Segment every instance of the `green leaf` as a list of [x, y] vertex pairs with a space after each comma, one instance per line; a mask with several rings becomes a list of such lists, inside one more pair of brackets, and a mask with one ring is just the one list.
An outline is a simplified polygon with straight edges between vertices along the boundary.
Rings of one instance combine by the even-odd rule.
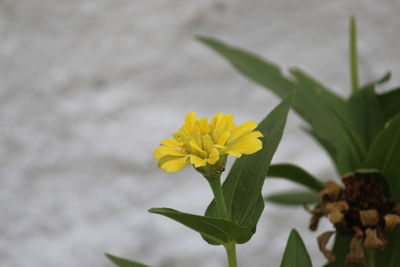
[[[400, 251], [400, 228], [398, 225], [393, 232], [387, 233], [385, 234], [385, 238], [388, 242], [384, 250], [376, 250], [375, 253], [376, 254], [375, 258], [376, 258], [375, 262], [376, 266], [389, 267], [397, 267], [400, 260], [400, 254], [397, 252]], [[336, 234], [336, 237], [334, 245], [333, 252], [336, 256], [335, 261], [327, 264], [326, 263], [325, 267], [350, 267], [349, 265], [345, 265], [344, 263], [346, 256], [349, 252], [350, 246], [350, 239], [341, 235]]]
[[283, 257], [281, 263], [280, 267], [312, 267], [312, 263], [308, 253], [302, 240], [300, 236], [297, 231], [293, 229], [290, 234]]
[[236, 241], [242, 230], [245, 231], [245, 230], [235, 223], [230, 221], [212, 217], [202, 216], [196, 215], [180, 212], [176, 210], [167, 208], [152, 208], [148, 212], [159, 214], [165, 216], [174, 220], [184, 225], [193, 230], [198, 232], [209, 239], [212, 240], [213, 244], [225, 244], [232, 241]]
[[[393, 237], [388, 241], [391, 242], [392, 242], [392, 248], [393, 246], [392, 253], [389, 267], [395, 267], [399, 266], [400, 258], [400, 253], [398, 253], [400, 250], [400, 228], [398, 225], [392, 235]], [[381, 266], [383, 266], [382, 264]]]
[[336, 234], [336, 235], [332, 252], [336, 257], [334, 261], [326, 264], [324, 267], [350, 267], [347, 265], [345, 265], [345, 259], [350, 249], [350, 239], [346, 237], [339, 234]]
[[292, 81], [284, 76], [278, 66], [260, 58], [257, 56], [248, 52], [225, 44], [213, 39], [202, 37], [198, 37], [199, 40], [213, 49], [224, 57], [237, 69], [243, 74], [250, 79], [269, 89], [281, 98], [285, 96], [294, 89], [296, 89], [296, 95], [293, 103], [293, 107], [312, 127], [313, 134], [316, 138], [328, 151], [332, 157], [340, 174], [348, 173], [359, 167], [362, 161], [362, 154], [357, 146], [356, 137], [350, 138], [349, 133], [337, 114], [343, 117], [347, 112], [344, 108], [345, 104], [344, 100], [329, 91], [308, 76], [304, 75], [300, 71], [292, 70], [292, 74], [298, 80]]
[[117, 266], [122, 267], [147, 267], [149, 266], [136, 262], [121, 258], [114, 256], [110, 254], [105, 254], [107, 258], [117, 265]]
[[313, 192], [293, 191], [287, 191], [285, 192], [276, 193], [268, 195], [264, 198], [266, 201], [270, 201], [277, 204], [288, 205], [297, 205], [308, 204], [312, 204], [317, 202], [317, 193]]
[[352, 91], [355, 92], [358, 88], [358, 64], [357, 43], [357, 33], [356, 20], [354, 16], [351, 16], [350, 20], [349, 39], [349, 48], [350, 70], [352, 88]]
[[378, 101], [383, 111], [386, 123], [388, 121], [395, 116], [400, 113], [400, 87], [397, 88], [383, 94], [377, 95]]
[[379, 250], [375, 251], [375, 265], [378, 266], [396, 267], [399, 265], [400, 259], [398, 251], [400, 251], [400, 228], [398, 225], [394, 230], [393, 232], [389, 232], [385, 233], [384, 237], [387, 242], [386, 246], [385, 246], [384, 250]]
[[312, 91], [324, 101], [328, 105], [335, 108], [339, 112], [344, 112], [346, 109], [346, 102], [341, 98], [323, 85], [318, 81], [314, 79], [309, 75], [297, 68], [291, 68], [290, 73], [296, 80], [297, 84], [301, 85], [302, 87], [307, 88]]
[[270, 166], [267, 176], [271, 178], [284, 178], [294, 182], [302, 185], [310, 189], [318, 192], [325, 188], [324, 183], [317, 179], [306, 171], [300, 167], [293, 164], [275, 164]]
[[[264, 201], [261, 192], [270, 163], [282, 136], [293, 95], [291, 94], [276, 107], [259, 125], [257, 129], [265, 135], [262, 139], [263, 145], [263, 149], [254, 154], [241, 157], [235, 161], [223, 185], [223, 189], [229, 218], [241, 226], [250, 230], [246, 232], [242, 231], [237, 243], [244, 243], [248, 241], [255, 232], [257, 223], [264, 208]], [[206, 214], [208, 216], [217, 217], [217, 212], [214, 200], [207, 209]]]
[[372, 85], [374, 86], [383, 84], [387, 82], [391, 79], [391, 72], [386, 72], [382, 77], [374, 81], [370, 82], [363, 86], [362, 87], [362, 88], [371, 86]]
[[400, 201], [400, 131], [400, 114], [390, 121], [388, 125], [375, 139], [373, 143], [369, 152], [367, 160], [365, 166], [367, 168], [373, 168], [381, 170], [388, 182], [392, 196], [395, 200]]
[[374, 82], [376, 86], [377, 85], [380, 85], [385, 83], [389, 81], [390, 81], [391, 77], [391, 72], [389, 71], [387, 72], [379, 79]]
[[350, 98], [348, 102], [349, 111], [351, 123], [355, 129], [357, 133], [362, 139], [365, 147], [369, 148], [377, 134], [383, 129], [385, 124], [384, 115], [375, 93], [375, 85], [371, 85], [366, 87], [362, 88], [354, 93]]
[[272, 63], [265, 61], [253, 54], [228, 45], [214, 39], [198, 36], [197, 39], [201, 42], [207, 45], [226, 58], [237, 69], [248, 78], [270, 89], [275, 93], [282, 98], [288, 95], [295, 87], [294, 83], [283, 76], [279, 67]]

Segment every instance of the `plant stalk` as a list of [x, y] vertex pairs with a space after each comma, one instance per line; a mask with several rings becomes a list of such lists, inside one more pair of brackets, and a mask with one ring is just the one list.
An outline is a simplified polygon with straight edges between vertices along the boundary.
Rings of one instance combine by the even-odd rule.
[[357, 36], [356, 21], [354, 16], [352, 16], [350, 20], [350, 27], [349, 34], [350, 32], [349, 39], [349, 47], [350, 45], [349, 53], [350, 65], [351, 79], [352, 91], [353, 93], [357, 91], [359, 82], [358, 79], [358, 65], [357, 44]]
[[210, 185], [213, 192], [215, 201], [219, 215], [220, 218], [225, 219], [229, 219], [225, 202], [225, 199], [223, 193], [220, 179], [220, 175], [215, 175], [215, 176], [208, 178], [207, 179]]
[[[229, 216], [227, 210], [225, 200], [223, 193], [221, 182], [220, 175], [216, 175], [212, 177], [208, 177], [207, 180], [209, 183], [213, 192], [215, 201], [219, 215], [220, 218], [228, 220]], [[236, 244], [235, 242], [231, 242], [224, 245], [227, 254], [228, 262], [228, 266], [231, 267], [237, 267], [236, 250]]]
[[375, 252], [371, 249], [367, 249], [369, 248], [365, 249], [366, 259], [366, 263], [365, 267], [375, 267]]
[[224, 246], [225, 247], [228, 259], [228, 263], [229, 267], [237, 267], [236, 252], [236, 244], [234, 243], [229, 243]]

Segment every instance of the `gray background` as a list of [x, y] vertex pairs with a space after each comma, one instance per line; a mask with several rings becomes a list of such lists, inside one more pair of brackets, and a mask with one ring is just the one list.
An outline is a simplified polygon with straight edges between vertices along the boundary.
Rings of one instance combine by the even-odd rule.
[[[68, 0], [0, 0], [0, 266], [17, 267], [112, 266], [102, 254], [107, 252], [141, 261], [157, 267], [207, 267], [226, 266], [223, 248], [209, 246], [195, 233], [163, 217], [147, 213], [147, 207], [166, 206], [193, 213], [202, 213], [212, 195], [205, 181], [190, 168], [168, 175], [157, 168], [151, 153], [160, 140], [166, 138], [178, 128], [187, 112], [194, 111], [203, 116], [211, 116], [218, 111], [234, 113], [237, 124], [247, 120], [261, 120], [279, 101], [274, 95], [241, 77], [223, 60], [193, 39], [195, 34], [217, 37], [262, 55], [284, 67], [300, 66], [344, 97], [349, 94], [347, 47], [348, 18], [352, 13], [358, 17], [361, 80], [365, 82], [379, 77], [390, 69], [394, 76], [387, 88], [400, 83], [399, 20], [400, 2], [395, 0], [325, 1], [309, 0], [305, 1], [209, 0], [196, 1], [180, 0], [147, 1], [143, 0]], [[250, 243], [238, 247], [239, 266], [278, 266], [289, 231], [294, 226], [301, 232], [314, 259], [315, 266], [320, 266], [324, 260], [316, 248], [315, 235], [307, 230], [308, 216], [303, 210], [267, 205], [258, 227], [258, 231]], [[336, 175], [328, 158], [300, 128], [305, 126], [293, 112], [289, 118], [285, 134], [274, 161], [298, 163], [322, 179], [332, 179]], [[267, 181], [265, 188], [266, 193], [295, 187], [282, 181]], [[330, 228], [324, 223], [320, 230]]]

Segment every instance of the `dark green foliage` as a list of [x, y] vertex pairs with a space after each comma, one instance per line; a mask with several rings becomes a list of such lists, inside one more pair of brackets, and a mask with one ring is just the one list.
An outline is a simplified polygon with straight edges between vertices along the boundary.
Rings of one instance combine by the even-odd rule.
[[302, 240], [300, 236], [297, 231], [293, 229], [290, 234], [283, 257], [281, 263], [280, 267], [312, 267], [312, 263], [308, 253]]
[[390, 189], [392, 196], [395, 200], [400, 201], [400, 114], [399, 114], [390, 121], [388, 126], [378, 135], [374, 141], [368, 154], [368, 157], [365, 166], [368, 168], [375, 168], [380, 170], [388, 181]]
[[325, 265], [324, 267], [347, 267], [349, 266], [344, 264], [347, 253], [348, 254], [350, 247], [350, 239], [347, 237], [337, 234], [336, 235], [336, 236], [333, 249], [333, 253], [336, 257], [334, 261]]
[[286, 191], [288, 192], [283, 192], [271, 194], [265, 197], [265, 200], [268, 201], [278, 204], [287, 205], [297, 205], [308, 204], [312, 204], [317, 202], [317, 193], [313, 192], [293, 191]]
[[[293, 95], [291, 94], [286, 98], [259, 124], [257, 129], [265, 135], [262, 139], [263, 145], [263, 149], [256, 153], [248, 156], [243, 156], [235, 161], [223, 185], [223, 189], [229, 218], [240, 226], [250, 230], [241, 234], [237, 241], [239, 243], [244, 243], [248, 241], [256, 231], [256, 226], [259, 219], [264, 208], [264, 201], [261, 194], [262, 187], [269, 168], [270, 163], [281, 139], [287, 116], [292, 101]], [[206, 211], [206, 216], [217, 217], [217, 210], [213, 201]], [[211, 244], [210, 240], [206, 239]]]
[[384, 250], [380, 251], [376, 251], [376, 266], [391, 267], [396, 267], [399, 265], [400, 259], [400, 228], [398, 225], [394, 230], [394, 231], [390, 233], [386, 233], [385, 238], [388, 242]]
[[324, 188], [324, 183], [314, 177], [303, 169], [293, 164], [274, 164], [270, 166], [267, 176], [271, 178], [284, 178], [296, 183], [300, 184], [314, 191], [318, 192]]
[[[357, 58], [355, 17], [352, 17], [350, 31], [350, 68], [353, 93], [347, 101], [341, 98], [317, 81], [298, 69], [290, 69], [290, 77], [285, 77], [278, 66], [251, 53], [210, 38], [198, 37], [198, 39], [221, 55], [246, 77], [263, 86], [282, 98], [295, 89], [296, 91], [292, 107], [311, 127], [306, 131], [317, 140], [327, 152], [334, 163], [340, 178], [345, 174], [352, 172], [366, 172], [379, 182], [385, 186], [387, 195], [391, 195], [395, 200], [400, 201], [400, 87], [379, 95], [375, 93], [375, 87], [388, 81], [391, 76], [390, 72], [379, 79], [359, 88]], [[252, 195], [252, 203], [260, 203], [258, 207], [251, 205], [252, 209], [237, 208], [233, 204], [233, 190], [243, 185], [231, 177], [231, 173], [239, 173], [245, 168], [241, 160], [237, 160], [234, 165], [224, 185], [224, 189], [232, 219], [239, 224], [249, 226], [249, 229], [254, 229], [263, 208], [258, 195]], [[290, 180], [317, 192], [323, 189], [324, 184], [302, 169], [296, 166], [288, 164], [271, 165], [267, 175]], [[392, 267], [399, 266], [400, 256], [400, 227], [397, 227], [394, 234], [385, 237], [389, 242], [385, 249], [377, 253], [376, 266]], [[315, 192], [287, 192], [269, 195], [266, 200], [282, 204], [300, 204], [305, 202], [312, 203], [317, 197]], [[350, 239], [337, 234], [333, 250], [337, 259], [326, 267], [345, 267], [344, 262], [349, 249]], [[289, 247], [293, 242], [290, 237], [281, 266], [307, 266], [308, 263], [297, 263], [295, 254], [287, 254]], [[215, 217], [215, 208], [212, 203], [206, 213]], [[238, 198], [245, 199], [250, 190], [237, 194]], [[243, 224], [243, 218], [252, 218], [252, 224]], [[257, 190], [261, 189], [262, 184], [256, 178]], [[299, 257], [306, 255], [308, 256], [307, 252], [300, 252]], [[292, 231], [291, 237], [296, 235], [302, 242], [297, 233]], [[240, 217], [244, 212], [248, 217]]]
[[[397, 226], [394, 232], [389, 241], [390, 243], [391, 241], [391, 250], [392, 252], [390, 256], [390, 263], [389, 267], [395, 267], [399, 266], [400, 260], [400, 252], [399, 254], [400, 248], [400, 227], [398, 226]], [[377, 263], [380, 264], [380, 262]], [[379, 265], [382, 266], [384, 265]]]
[[122, 267], [149, 267], [149, 266], [136, 262], [121, 258], [114, 256], [110, 254], [105, 254], [107, 258], [117, 265], [117, 266]]
[[355, 92], [350, 98], [348, 102], [348, 106], [350, 118], [350, 122], [353, 126], [358, 134], [361, 138], [363, 142], [364, 147], [368, 148], [372, 143], [374, 139], [379, 132], [383, 130], [385, 124], [384, 115], [375, 93], [375, 87], [372, 85], [361, 89]]
[[377, 95], [378, 101], [383, 111], [386, 123], [388, 121], [395, 116], [395, 115], [400, 113], [400, 88], [395, 88], [397, 89], [390, 90], [390, 91], [383, 94]]
[[247, 231], [235, 223], [230, 221], [217, 218], [211, 217], [202, 216], [179, 212], [179, 211], [167, 208], [152, 208], [148, 212], [159, 214], [165, 216], [174, 220], [184, 225], [193, 230], [198, 232], [214, 243], [212, 244], [225, 244], [234, 241], [236, 241], [242, 230]]
[[243, 74], [250, 79], [267, 88], [279, 96], [282, 97], [292, 90], [296, 88], [296, 95], [293, 104], [293, 109], [297, 112], [309, 123], [312, 128], [312, 134], [328, 152], [332, 158], [340, 174], [346, 173], [360, 167], [363, 159], [362, 154], [365, 149], [362, 145], [361, 138], [355, 134], [355, 129], [349, 126], [349, 118], [347, 108], [347, 103], [342, 99], [328, 90], [318, 82], [314, 80], [309, 76], [297, 69], [291, 70], [294, 80], [285, 77], [281, 72], [279, 67], [255, 55], [248, 52], [225, 44], [217, 40], [201, 37], [197, 38], [209, 46], [224, 57], [230, 62]]

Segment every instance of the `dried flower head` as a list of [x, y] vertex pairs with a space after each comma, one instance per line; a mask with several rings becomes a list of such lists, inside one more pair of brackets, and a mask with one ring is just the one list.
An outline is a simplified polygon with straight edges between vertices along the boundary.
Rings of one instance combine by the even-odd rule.
[[[351, 238], [350, 245], [350, 250], [346, 258], [345, 263], [349, 265], [363, 265], [365, 261], [363, 249], [383, 249], [387, 242], [383, 236], [383, 232], [392, 231], [397, 224], [400, 224], [400, 204], [389, 198], [383, 185], [376, 181], [383, 178], [381, 173], [376, 172], [354, 172], [343, 177], [344, 188], [332, 181], [327, 182], [325, 188], [319, 192], [318, 199], [318, 203], [313, 210], [306, 208], [312, 215], [309, 228], [314, 231], [317, 229], [320, 218], [327, 217], [331, 223], [335, 226], [337, 234], [348, 236]], [[335, 256], [325, 247], [332, 235], [332, 231], [321, 234], [318, 238], [319, 248], [329, 261], [333, 261]]]

